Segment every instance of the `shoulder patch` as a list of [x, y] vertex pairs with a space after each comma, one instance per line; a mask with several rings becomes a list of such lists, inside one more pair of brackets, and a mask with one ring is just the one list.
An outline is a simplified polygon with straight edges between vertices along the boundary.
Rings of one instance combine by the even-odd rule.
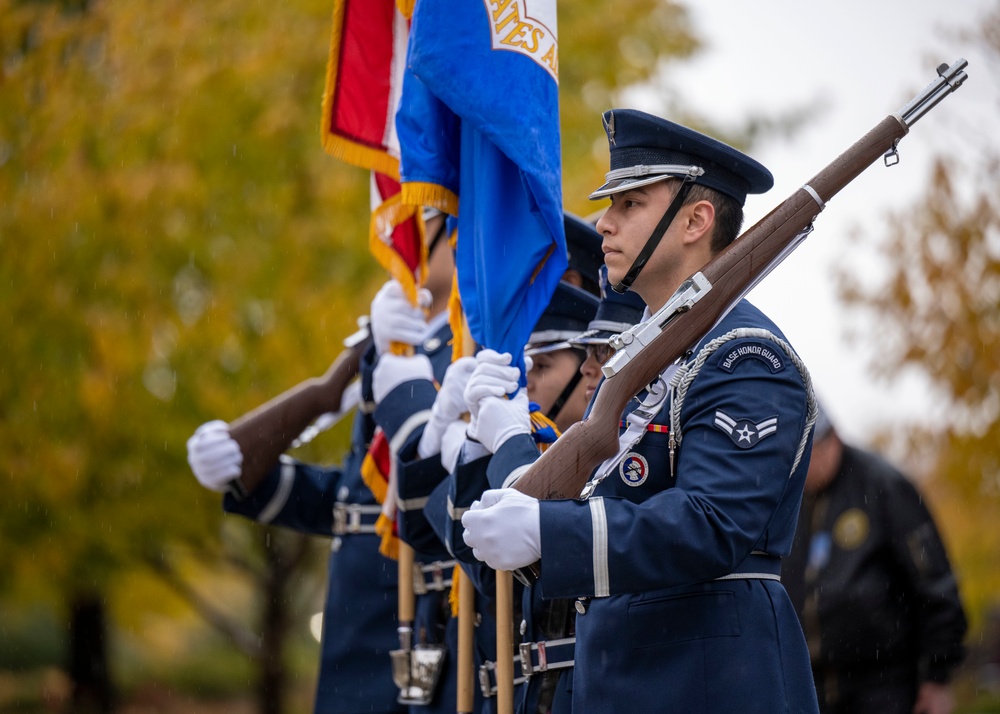
[[728, 372], [732, 373], [739, 364], [747, 359], [754, 359], [765, 363], [773, 374], [785, 369], [785, 357], [771, 345], [763, 342], [753, 341], [749, 342], [744, 341], [737, 345], [730, 347], [722, 353], [719, 363], [719, 367]]
[[778, 425], [778, 416], [773, 416], [759, 421], [743, 418], [735, 419], [721, 410], [716, 410], [715, 415], [714, 425], [729, 436], [735, 445], [742, 449], [749, 449], [765, 438], [776, 433]]

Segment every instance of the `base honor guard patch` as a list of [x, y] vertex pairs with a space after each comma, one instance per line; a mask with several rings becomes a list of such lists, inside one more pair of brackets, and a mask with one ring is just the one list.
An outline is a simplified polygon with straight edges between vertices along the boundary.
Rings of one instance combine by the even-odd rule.
[[719, 363], [720, 368], [728, 372], [732, 373], [738, 365], [745, 360], [750, 359], [762, 362], [775, 374], [784, 368], [784, 362], [781, 355], [775, 351], [769, 343], [759, 342], [748, 342], [742, 341], [738, 344], [730, 348], [728, 352], [724, 354]]
[[623, 481], [628, 485], [633, 487], [637, 487], [641, 485], [647, 480], [649, 473], [649, 466], [646, 458], [636, 452], [630, 452], [623, 460], [619, 467], [620, 474]]
[[754, 446], [761, 440], [777, 432], [777, 417], [770, 417], [758, 422], [748, 419], [735, 419], [721, 410], [716, 410], [714, 424], [717, 428], [726, 433], [737, 446], [743, 449], [748, 449]]

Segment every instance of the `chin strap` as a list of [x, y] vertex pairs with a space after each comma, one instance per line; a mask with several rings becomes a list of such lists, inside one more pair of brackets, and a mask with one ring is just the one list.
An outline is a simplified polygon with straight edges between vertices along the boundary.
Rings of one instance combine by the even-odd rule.
[[620, 282], [611, 287], [615, 292], [621, 294], [625, 293], [630, 287], [655, 250], [673, 220], [683, 204], [693, 184], [693, 178], [685, 178], [677, 193], [629, 270]]
[[[563, 390], [561, 392], [546, 415], [550, 420], [554, 421], [582, 378], [582, 374], [578, 368]], [[584, 362], [581, 358], [580, 365]]]

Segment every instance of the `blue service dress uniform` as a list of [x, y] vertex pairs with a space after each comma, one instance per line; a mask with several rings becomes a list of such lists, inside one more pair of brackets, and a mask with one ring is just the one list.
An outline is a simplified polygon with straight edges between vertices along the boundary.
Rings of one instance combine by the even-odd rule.
[[[576, 653], [573, 687], [573, 710], [583, 712], [655, 711], [660, 712], [817, 712], [817, 705], [804, 638], [789, 598], [778, 579], [781, 558], [790, 552], [810, 450], [814, 400], [808, 376], [774, 324], [744, 300], [715, 326], [679, 370], [677, 386], [642, 435], [586, 500], [557, 500], [540, 502], [542, 570], [539, 582], [545, 598], [577, 598]], [[505, 460], [507, 472], [525, 461], [526, 447], [521, 437], [502, 446], [494, 460]]]
[[[417, 450], [437, 392], [435, 385], [427, 380], [411, 380], [396, 387], [386, 395], [375, 410], [374, 417], [389, 441], [396, 471], [397, 501], [397, 529], [400, 538], [414, 549], [416, 565], [424, 572], [422, 587], [416, 587], [414, 644], [444, 645], [447, 649], [444, 666], [432, 700], [428, 705], [412, 705], [411, 712], [454, 712], [457, 692], [457, 619], [452, 617], [449, 599], [455, 560], [429, 525], [424, 509], [430, 493], [447, 475], [437, 455], [421, 459]], [[451, 331], [445, 323], [433, 338], [424, 342], [422, 351], [431, 358], [436, 379], [439, 384], [452, 360]], [[476, 712], [481, 709], [481, 701], [476, 699]]]
[[[543, 601], [538, 586], [524, 587], [515, 579], [513, 596], [515, 605], [514, 622], [521, 624], [515, 628], [514, 695], [514, 714], [545, 712], [568, 714], [572, 703], [572, 666], [575, 644], [566, 607], [573, 608], [563, 601]], [[459, 464], [454, 472], [432, 494], [427, 510], [438, 514], [430, 520], [440, 538], [461, 563], [486, 606], [479, 608], [481, 623], [475, 634], [481, 683], [488, 707], [493, 707], [497, 687], [495, 663], [496, 657], [495, 571], [476, 559], [462, 537], [461, 516], [486, 489], [502, 487], [506, 471], [491, 469], [492, 455], [484, 455]], [[529, 460], [537, 457], [538, 449], [533, 438], [527, 437], [519, 441]], [[527, 668], [523, 664], [527, 656], [531, 666]]]
[[[376, 426], [369, 412], [372, 406], [370, 384], [373, 354], [369, 353], [362, 361], [363, 396], [369, 406], [361, 405], [354, 417], [350, 450], [341, 468], [310, 465], [286, 457], [270, 471], [260, 485], [242, 501], [226, 494], [223, 509], [265, 523], [281, 526], [315, 535], [333, 537], [328, 565], [328, 579], [321, 642], [321, 655], [314, 709], [315, 714], [360, 714], [364, 712], [403, 714], [408, 710], [396, 701], [398, 691], [391, 678], [390, 651], [398, 647], [396, 627], [397, 591], [397, 564], [379, 553], [380, 538], [373, 531], [380, 508], [361, 477], [361, 467]], [[360, 511], [360, 533], [340, 528], [337, 514], [346, 514], [348, 507]]]
[[[361, 467], [376, 429], [371, 380], [376, 358], [372, 349], [361, 360], [362, 401], [352, 424], [351, 448], [341, 468], [310, 465], [284, 456], [256, 489], [241, 501], [227, 493], [223, 501], [224, 510], [264, 523], [281, 526], [309, 534], [332, 537], [326, 600], [324, 606], [321, 654], [314, 714], [405, 714], [410, 708], [397, 702], [399, 691], [392, 679], [390, 652], [400, 646], [397, 629], [398, 587], [397, 563], [379, 553], [380, 537], [373, 532], [380, 508], [361, 475]], [[450, 349], [444, 348], [451, 334], [445, 323], [417, 351], [428, 354], [440, 377], [450, 360]], [[352, 517], [360, 528], [351, 527]]]
[[[477, 705], [476, 711], [486, 714], [496, 711], [497, 682], [496, 678], [497, 626], [495, 612], [496, 572], [476, 559], [462, 537], [461, 516], [488, 486], [486, 471], [491, 455], [476, 456], [458, 464], [453, 472], [445, 477], [430, 494], [425, 510], [428, 524], [448, 551], [453, 554], [475, 589], [476, 625], [474, 633], [474, 665], [478, 674]], [[515, 705], [522, 699], [521, 685], [524, 680], [516, 666], [514, 699]], [[513, 603], [520, 602], [521, 585], [514, 581]]]

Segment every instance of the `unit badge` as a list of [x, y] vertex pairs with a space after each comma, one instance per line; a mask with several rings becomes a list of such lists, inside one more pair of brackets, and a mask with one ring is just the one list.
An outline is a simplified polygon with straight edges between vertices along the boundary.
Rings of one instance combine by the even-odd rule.
[[834, 541], [842, 550], [852, 550], [857, 548], [867, 539], [870, 529], [869, 518], [863, 510], [856, 508], [852, 508], [843, 512], [837, 519], [834, 525], [833, 532]]
[[727, 351], [719, 362], [719, 367], [731, 374], [741, 362], [750, 359], [764, 363], [773, 374], [784, 370], [785, 363], [780, 353], [772, 348], [771, 344], [756, 342], [741, 342]]
[[633, 487], [637, 487], [641, 485], [647, 480], [649, 473], [649, 466], [646, 458], [636, 452], [630, 452], [620, 464], [619, 469], [622, 480], [628, 485]]
[[716, 410], [714, 423], [717, 428], [729, 435], [736, 446], [743, 449], [749, 449], [768, 436], [776, 433], [778, 420], [777, 416], [767, 418], [759, 422], [755, 422], [749, 419], [734, 419], [721, 410]]

